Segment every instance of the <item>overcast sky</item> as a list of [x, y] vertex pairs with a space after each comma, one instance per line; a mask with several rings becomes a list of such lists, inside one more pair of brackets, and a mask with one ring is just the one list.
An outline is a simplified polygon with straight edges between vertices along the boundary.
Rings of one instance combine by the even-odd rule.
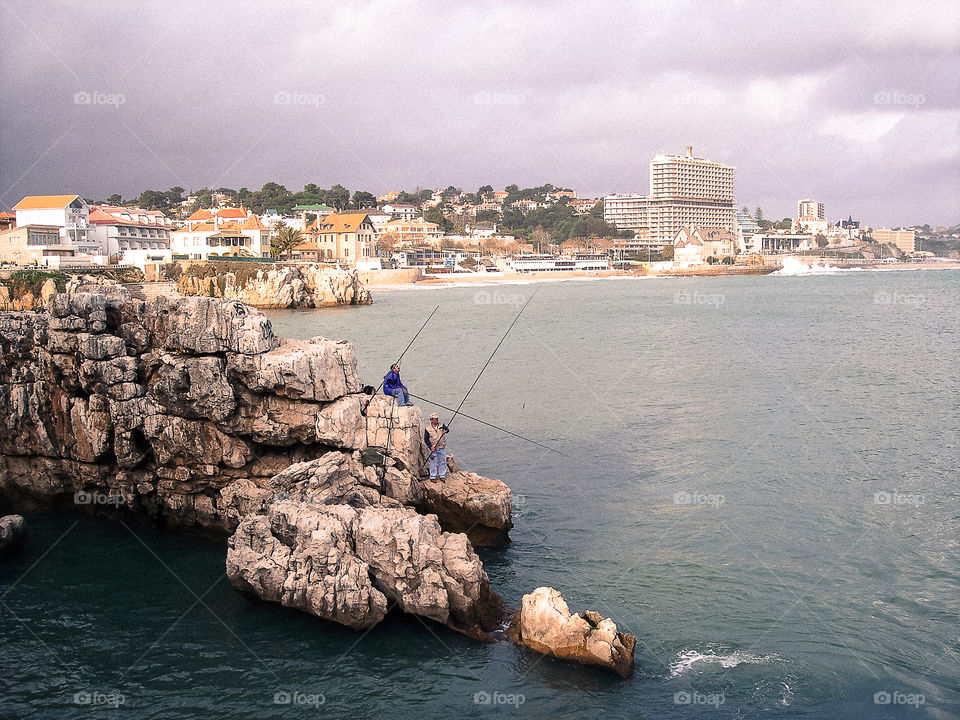
[[585, 196], [648, 191], [648, 160], [656, 152], [680, 152], [690, 144], [698, 156], [735, 165], [738, 204], [763, 208], [766, 218], [794, 216], [798, 198], [825, 201], [828, 218], [851, 215], [871, 226], [960, 223], [960, 2], [573, 2], [208, 2], [0, 1], [0, 208], [8, 209], [25, 195], [75, 192], [98, 200], [118, 191], [127, 199], [145, 189], [260, 186], [271, 179], [297, 191], [307, 182], [374, 191], [455, 185], [472, 191], [482, 184], [565, 185]]

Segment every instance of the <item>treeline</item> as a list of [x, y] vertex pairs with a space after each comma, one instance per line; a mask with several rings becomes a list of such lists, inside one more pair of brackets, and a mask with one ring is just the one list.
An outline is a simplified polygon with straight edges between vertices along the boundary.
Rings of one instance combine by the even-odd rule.
[[[577, 215], [569, 205], [569, 199], [548, 200], [548, 194], [566, 189], [550, 184], [526, 188], [513, 184], [506, 187], [507, 196], [503, 204], [503, 214], [493, 209], [482, 210], [473, 215], [459, 215], [453, 210], [454, 205], [478, 205], [492, 200], [493, 186], [481, 185], [476, 192], [464, 192], [461, 188], [450, 186], [441, 192], [441, 203], [424, 211], [424, 219], [436, 223], [444, 233], [463, 233], [467, 224], [494, 223], [502, 231], [530, 240], [535, 229], [540, 227], [555, 243], [578, 237], [632, 237], [632, 231], [620, 231], [603, 221], [603, 205], [599, 202], [588, 215]], [[282, 214], [290, 214], [295, 206], [312, 205], [326, 205], [338, 211], [376, 210], [378, 206], [376, 195], [364, 190], [351, 191], [338, 183], [327, 189], [311, 183], [296, 193], [275, 182], [268, 182], [259, 190], [220, 188], [202, 188], [188, 193], [195, 200], [186, 210], [190, 214], [198, 209], [217, 207], [217, 196], [226, 196], [233, 204], [242, 204], [257, 215], [273, 209]], [[167, 190], [145, 190], [135, 199], [124, 200], [118, 193], [106, 198], [107, 205], [134, 204], [145, 209], [167, 211], [179, 210], [184, 198], [184, 188], [176, 186]], [[414, 205], [418, 208], [433, 197], [434, 190], [417, 188], [414, 192], [400, 191], [390, 203]], [[550, 204], [525, 213], [510, 206], [520, 199]]]

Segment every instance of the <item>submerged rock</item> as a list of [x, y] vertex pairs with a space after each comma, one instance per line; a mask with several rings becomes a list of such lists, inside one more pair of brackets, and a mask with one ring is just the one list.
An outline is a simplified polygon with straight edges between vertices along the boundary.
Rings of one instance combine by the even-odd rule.
[[22, 540], [25, 530], [25, 522], [23, 517], [19, 515], [10, 515], [0, 518], [0, 556], [17, 546]]
[[630, 634], [618, 632], [615, 623], [592, 611], [571, 615], [565, 601], [557, 590], [547, 587], [540, 587], [523, 597], [521, 610], [516, 616], [509, 632], [510, 637], [518, 644], [550, 657], [608, 668], [626, 678], [633, 674], [636, 637]]

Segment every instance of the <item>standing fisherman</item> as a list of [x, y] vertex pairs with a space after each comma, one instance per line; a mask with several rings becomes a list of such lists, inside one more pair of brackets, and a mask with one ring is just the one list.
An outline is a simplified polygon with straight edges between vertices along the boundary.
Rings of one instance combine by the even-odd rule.
[[424, 439], [430, 451], [429, 460], [429, 470], [430, 478], [444, 480], [447, 471], [446, 452], [446, 439], [449, 429], [446, 425], [439, 425], [439, 416], [433, 412], [430, 416], [430, 424], [425, 428]]
[[414, 404], [409, 399], [409, 394], [408, 390], [401, 380], [399, 372], [400, 368], [399, 364], [393, 364], [388, 374], [384, 376], [383, 389], [385, 394], [396, 398], [399, 405], [404, 406], [410, 406]]

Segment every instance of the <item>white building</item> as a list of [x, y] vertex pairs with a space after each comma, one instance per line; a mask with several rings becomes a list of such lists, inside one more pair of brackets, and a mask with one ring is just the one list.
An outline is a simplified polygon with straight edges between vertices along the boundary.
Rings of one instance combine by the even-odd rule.
[[88, 229], [89, 205], [78, 195], [55, 195], [53, 196], [27, 196], [13, 208], [16, 215], [16, 226], [56, 226], [60, 228], [60, 244], [65, 248], [72, 248], [71, 256], [98, 256], [84, 258], [78, 262], [103, 261], [103, 255], [96, 243], [89, 240], [87, 235]]
[[688, 146], [684, 155], [658, 154], [651, 159], [649, 164], [650, 192], [649, 196], [635, 195], [612, 195], [604, 199], [604, 220], [623, 230], [632, 230], [653, 240], [672, 241], [683, 226], [721, 228], [734, 232], [736, 228], [736, 210], [734, 198], [734, 167], [693, 156], [693, 147]]
[[416, 206], [407, 204], [386, 204], [382, 207], [382, 211], [391, 215], [394, 219], [405, 220], [411, 220], [417, 217], [420, 213]]
[[214, 212], [204, 209], [197, 211], [186, 220], [186, 226], [170, 233], [170, 248], [173, 254], [187, 257], [192, 260], [206, 260], [213, 257], [268, 257], [270, 253], [270, 231], [255, 214], [242, 207], [220, 209]]
[[808, 199], [798, 201], [797, 217], [792, 224], [792, 230], [797, 233], [821, 234], [826, 235], [828, 231], [829, 226], [825, 216], [825, 212], [824, 203]]
[[96, 242], [102, 254], [123, 265], [134, 265], [143, 270], [146, 263], [163, 263], [171, 261], [170, 233], [174, 222], [159, 211], [149, 211], [138, 208], [94, 205], [91, 209], [88, 219], [88, 239]]

